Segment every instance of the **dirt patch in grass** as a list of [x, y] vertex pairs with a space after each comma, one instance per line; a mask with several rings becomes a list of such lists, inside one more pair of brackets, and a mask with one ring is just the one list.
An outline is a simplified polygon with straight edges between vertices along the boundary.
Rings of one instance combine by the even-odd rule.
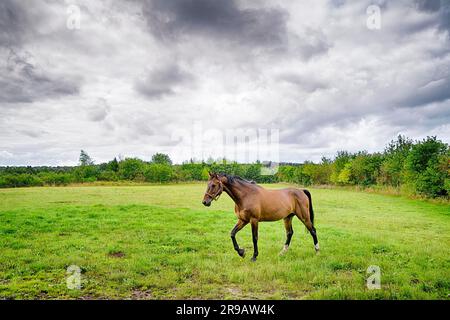
[[234, 297], [237, 299], [242, 296], [242, 290], [240, 288], [236, 287], [228, 287], [227, 286], [226, 291], [229, 293]]
[[116, 251], [114, 252], [110, 252], [109, 251], [108, 256], [116, 258], [123, 258], [125, 255], [125, 253], [121, 251]]
[[133, 300], [143, 300], [154, 299], [154, 297], [151, 291], [149, 290], [144, 290], [137, 289], [133, 290], [130, 298]]

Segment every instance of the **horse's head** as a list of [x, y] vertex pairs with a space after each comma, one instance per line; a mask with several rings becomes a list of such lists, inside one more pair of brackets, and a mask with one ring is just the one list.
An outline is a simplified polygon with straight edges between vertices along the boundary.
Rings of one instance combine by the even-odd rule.
[[220, 196], [223, 191], [223, 178], [225, 177], [222, 177], [216, 173], [209, 173], [209, 178], [207, 184], [207, 188], [203, 199], [202, 204], [209, 207], [211, 204], [212, 200], [217, 200]]

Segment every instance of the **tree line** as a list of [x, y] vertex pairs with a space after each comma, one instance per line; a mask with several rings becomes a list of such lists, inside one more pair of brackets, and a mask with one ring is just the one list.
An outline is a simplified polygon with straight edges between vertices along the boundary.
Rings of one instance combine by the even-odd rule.
[[272, 164], [258, 162], [250, 164], [242, 164], [225, 160], [201, 162], [188, 161], [182, 164], [173, 164], [168, 155], [159, 153], [153, 155], [151, 161], [146, 161], [136, 158], [114, 159], [106, 163], [96, 164], [86, 152], [81, 150], [78, 167], [0, 167], [0, 187], [18, 187], [52, 185], [58, 186], [74, 183], [85, 183], [99, 181], [126, 181], [160, 183], [196, 181], [208, 180], [208, 171], [222, 172], [243, 177], [261, 183], [288, 182], [306, 186], [313, 185], [354, 185], [364, 187], [378, 186], [395, 188], [406, 194], [418, 194], [429, 197], [448, 197], [450, 190], [450, 150], [448, 145], [434, 137], [428, 137], [420, 141], [414, 141], [403, 136], [399, 136], [388, 144], [383, 152], [369, 153], [365, 151], [355, 152], [339, 151], [333, 159], [323, 157], [319, 164], [307, 161], [301, 164], [285, 163], [279, 165], [277, 173], [273, 175], [263, 175], [260, 170]]

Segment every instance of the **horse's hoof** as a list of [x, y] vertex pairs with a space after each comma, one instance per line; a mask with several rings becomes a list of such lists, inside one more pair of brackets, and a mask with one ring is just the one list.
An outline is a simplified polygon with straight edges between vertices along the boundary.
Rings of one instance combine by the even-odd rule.
[[239, 249], [238, 251], [239, 257], [240, 255], [243, 259], [245, 256], [245, 250], [243, 249]]
[[257, 258], [256, 257], [252, 257], [251, 260], [252, 262], [256, 262]]
[[320, 253], [319, 249], [320, 250], [318, 242], [315, 246], [315, 250], [316, 254], [319, 254]]
[[280, 252], [279, 255], [282, 256], [287, 253], [288, 249], [288, 245], [287, 247], [286, 244]]

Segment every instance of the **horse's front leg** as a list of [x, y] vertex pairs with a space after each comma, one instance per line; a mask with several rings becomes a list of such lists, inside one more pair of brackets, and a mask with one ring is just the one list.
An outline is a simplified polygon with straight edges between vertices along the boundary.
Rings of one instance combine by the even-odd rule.
[[252, 232], [252, 236], [254, 249], [254, 253], [252, 258], [250, 259], [255, 262], [258, 255], [258, 247], [257, 243], [258, 239], [258, 220], [254, 219], [252, 219], [251, 222]]
[[235, 226], [232, 230], [231, 233], [231, 237], [233, 244], [234, 248], [242, 258], [243, 257], [245, 256], [245, 250], [240, 248], [236, 240], [236, 233], [242, 229], [248, 222], [246, 222], [242, 220], [238, 220], [238, 221]]

